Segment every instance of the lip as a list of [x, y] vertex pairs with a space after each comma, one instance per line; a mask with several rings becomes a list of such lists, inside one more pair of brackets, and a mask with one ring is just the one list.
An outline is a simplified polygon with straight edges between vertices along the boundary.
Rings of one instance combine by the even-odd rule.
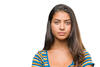
[[58, 32], [59, 35], [65, 35], [65, 32]]

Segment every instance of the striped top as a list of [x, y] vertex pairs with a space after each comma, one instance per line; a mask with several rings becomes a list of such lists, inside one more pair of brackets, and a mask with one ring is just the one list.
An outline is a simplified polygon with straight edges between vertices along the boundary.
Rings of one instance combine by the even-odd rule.
[[[34, 55], [32, 62], [32, 67], [50, 67], [49, 61], [48, 58], [48, 51], [46, 50], [40, 50], [42, 51], [38, 51], [36, 55], [35, 53], [35, 57]], [[81, 66], [84, 67], [88, 65], [93, 65], [94, 67], [94, 63], [92, 61], [90, 54], [85, 50], [83, 51], [85, 56], [85, 60], [82, 62]], [[74, 62], [72, 60], [72, 62], [68, 67], [74, 66]]]

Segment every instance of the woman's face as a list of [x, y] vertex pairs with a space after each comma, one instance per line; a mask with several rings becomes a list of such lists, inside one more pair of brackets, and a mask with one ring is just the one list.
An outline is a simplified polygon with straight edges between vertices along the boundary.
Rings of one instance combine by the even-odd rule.
[[71, 29], [71, 20], [69, 14], [63, 11], [60, 11], [56, 12], [53, 16], [51, 23], [51, 26], [52, 32], [55, 38], [60, 39], [58, 40], [63, 40], [67, 38], [69, 36]]

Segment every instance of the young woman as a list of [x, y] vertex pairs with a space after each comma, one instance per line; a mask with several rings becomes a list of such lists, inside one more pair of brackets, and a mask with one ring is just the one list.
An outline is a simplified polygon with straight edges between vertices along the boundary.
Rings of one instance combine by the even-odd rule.
[[76, 18], [72, 9], [68, 6], [63, 4], [58, 4], [60, 5], [56, 5], [51, 11], [49, 15], [47, 27], [46, 37], [45, 38], [45, 44], [43, 49], [37, 52], [33, 58], [32, 65], [32, 67], [93, 67], [94, 65], [94, 63], [93, 63], [89, 53], [88, 53], [84, 47], [82, 42], [81, 39], [79, 30]]

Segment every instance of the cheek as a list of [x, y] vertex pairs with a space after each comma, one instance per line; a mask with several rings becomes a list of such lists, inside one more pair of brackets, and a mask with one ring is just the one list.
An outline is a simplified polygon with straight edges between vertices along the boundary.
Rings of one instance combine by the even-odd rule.
[[56, 34], [58, 31], [59, 30], [57, 26], [53, 25], [51, 25], [51, 27], [53, 35], [57, 35]]
[[69, 33], [71, 32], [71, 25], [66, 27], [66, 32]]

